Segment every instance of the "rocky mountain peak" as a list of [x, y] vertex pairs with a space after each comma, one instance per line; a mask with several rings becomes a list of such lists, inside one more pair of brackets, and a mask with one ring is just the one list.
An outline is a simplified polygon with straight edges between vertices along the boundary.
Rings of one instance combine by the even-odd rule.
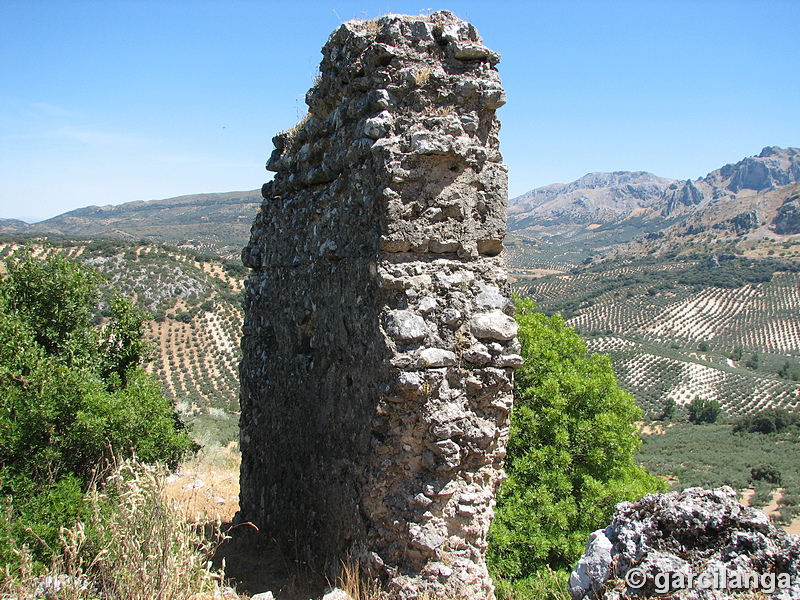
[[768, 146], [763, 149], [759, 155], [746, 158], [734, 164], [729, 164], [708, 174], [702, 181], [712, 188], [724, 190], [735, 195], [748, 190], [754, 192], [761, 192], [792, 184], [800, 181], [800, 149], [794, 148], [783, 149], [776, 146]]
[[525, 205], [531, 208], [536, 207], [548, 199], [561, 195], [578, 193], [588, 190], [608, 190], [609, 195], [618, 197], [631, 194], [642, 199], [649, 199], [655, 194], [660, 194], [663, 188], [674, 182], [674, 180], [658, 177], [650, 173], [642, 171], [617, 171], [613, 172], [595, 172], [589, 173], [570, 183], [566, 184], [557, 183], [538, 188], [511, 200], [510, 205]]
[[678, 182], [641, 171], [592, 172], [568, 184], [555, 184], [536, 189], [511, 201], [509, 213], [509, 225], [512, 230], [532, 226], [551, 226], [555, 225], [603, 223], [617, 221], [642, 210], [650, 210], [657, 204], [663, 201], [665, 190]]
[[613, 172], [598, 172], [590, 173], [580, 178], [567, 187], [586, 188], [592, 189], [600, 187], [623, 187], [633, 185], [639, 185], [645, 183], [658, 183], [661, 179], [650, 173], [642, 171], [617, 171]]
[[772, 156], [780, 155], [782, 151], [781, 147], [775, 146], [768, 146], [763, 148], [761, 152], [758, 156], [758, 158], [766, 158]]
[[[685, 216], [698, 214], [714, 207], [718, 212], [721, 205], [737, 200], [737, 213], [754, 213], [755, 209], [738, 200], [787, 186], [800, 181], [800, 149], [767, 146], [757, 155], [724, 166], [699, 179], [681, 181], [664, 178], [643, 171], [620, 171], [605, 173], [590, 173], [568, 184], [554, 184], [533, 190], [512, 200], [509, 215], [509, 227], [512, 231], [524, 229], [548, 235], [552, 233], [562, 235], [589, 227], [643, 218], [655, 225], [658, 219], [674, 221]], [[794, 205], [788, 205], [781, 226], [794, 231]], [[723, 218], [730, 220], [731, 214]]]

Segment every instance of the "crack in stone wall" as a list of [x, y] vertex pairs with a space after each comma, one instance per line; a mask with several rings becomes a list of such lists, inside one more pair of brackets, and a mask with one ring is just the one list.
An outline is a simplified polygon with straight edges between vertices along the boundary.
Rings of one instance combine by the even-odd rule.
[[262, 190], [264, 201], [242, 259], [253, 271], [246, 286], [241, 375], [241, 515], [298, 556], [333, 576], [346, 556], [358, 556], [367, 572], [382, 579], [391, 598], [415, 598], [421, 591], [454, 598], [491, 598], [494, 591], [483, 560], [495, 494], [502, 479], [514, 371], [521, 363], [508, 281], [501, 260], [507, 201], [507, 171], [499, 152], [499, 123], [494, 112], [506, 101], [495, 66], [500, 57], [484, 46], [474, 27], [443, 10], [426, 16], [389, 15], [372, 21], [349, 21], [336, 29], [324, 47], [319, 79], [307, 95], [308, 116], [295, 127], [276, 136], [268, 168], [277, 174]]

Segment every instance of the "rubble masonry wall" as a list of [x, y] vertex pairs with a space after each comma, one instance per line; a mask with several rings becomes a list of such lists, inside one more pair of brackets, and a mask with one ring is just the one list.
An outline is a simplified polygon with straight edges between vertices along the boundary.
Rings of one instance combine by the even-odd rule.
[[307, 95], [308, 116], [293, 129], [276, 136], [268, 168], [277, 174], [262, 190], [264, 199], [242, 259], [253, 271], [247, 283], [241, 373], [241, 515], [296, 555], [333, 574], [347, 556], [358, 557], [369, 572], [382, 578], [392, 597], [410, 598], [425, 590], [442, 597], [492, 598], [484, 556], [495, 493], [501, 481], [512, 396], [513, 370], [521, 364], [507, 277], [500, 258], [506, 218], [507, 171], [499, 152], [497, 109], [506, 101], [495, 66], [500, 56], [483, 46], [475, 28], [446, 11], [415, 17], [389, 15], [372, 21], [343, 23], [324, 45], [319, 79]]

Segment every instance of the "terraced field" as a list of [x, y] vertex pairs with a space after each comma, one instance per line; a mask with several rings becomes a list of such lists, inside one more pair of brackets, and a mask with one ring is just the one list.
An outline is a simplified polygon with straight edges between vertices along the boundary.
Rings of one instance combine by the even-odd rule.
[[[651, 294], [637, 294], [624, 298], [617, 296], [615, 303], [602, 296], [590, 306], [583, 307], [579, 314], [569, 320], [570, 324], [583, 331], [612, 330], [640, 336], [645, 340], [689, 345], [705, 341], [712, 350], [729, 351], [741, 346], [745, 351], [792, 355], [800, 353], [800, 319], [797, 312], [800, 307], [800, 275], [796, 273], [779, 273], [775, 274], [771, 282], [732, 289], [710, 287], [697, 291], [688, 286], [677, 286], [670, 291]], [[542, 298], [557, 297], [559, 290], [553, 285], [542, 289]]]
[[[668, 397], [685, 406], [696, 397], [719, 401], [728, 415], [747, 414], [773, 405], [800, 410], [800, 383], [778, 375], [782, 367], [800, 365], [800, 275], [795, 264], [757, 263], [731, 258], [727, 270], [738, 277], [721, 277], [714, 261], [704, 257], [660, 262], [622, 261], [596, 269], [583, 269], [535, 278], [516, 273], [515, 292], [533, 297], [542, 310], [559, 313], [586, 338], [590, 351], [610, 353], [621, 385], [633, 393], [648, 416], [657, 416]], [[705, 279], [719, 285], [702, 285]]]
[[678, 405], [686, 405], [696, 397], [719, 401], [727, 415], [734, 416], [754, 412], [774, 405], [794, 410], [800, 408], [800, 391], [796, 382], [760, 374], [731, 364], [722, 364], [711, 355], [702, 355], [695, 353], [670, 352], [657, 346], [614, 337], [598, 337], [587, 340], [591, 352], [608, 352], [612, 357], [616, 373], [623, 386], [635, 395], [640, 406], [651, 416], [658, 416], [666, 399], [671, 397]]
[[509, 234], [504, 241], [504, 256], [507, 266], [519, 274], [530, 273], [537, 273], [541, 271], [567, 271], [574, 268], [589, 256], [579, 248], [562, 247], [545, 241], [538, 240], [522, 235], [515, 235]]
[[[560, 312], [586, 339], [591, 351], [611, 353], [619, 379], [651, 417], [658, 414], [669, 397], [684, 406], [697, 396], [720, 402], [728, 414], [743, 414], [774, 405], [800, 410], [800, 383], [778, 375], [788, 364], [795, 373], [800, 367], [800, 273], [795, 263], [770, 263], [767, 255], [749, 263], [724, 255], [721, 268], [707, 256], [680, 256], [665, 260], [624, 260], [583, 268], [566, 261], [551, 247], [541, 253], [536, 242], [517, 240], [509, 247], [517, 294], [532, 296], [544, 312]], [[93, 242], [60, 242], [53, 246], [35, 245], [35, 253], [62, 252], [73, 259], [96, 268], [107, 277], [113, 289], [133, 299], [156, 317], [147, 328], [155, 350], [148, 368], [160, 378], [167, 393], [190, 421], [203, 422], [208, 431], [234, 431], [238, 400], [239, 338], [243, 315], [239, 304], [246, 270], [237, 262], [185, 249], [151, 243], [104, 240]], [[7, 256], [21, 244], [0, 241], [0, 259]], [[109, 302], [102, 297], [97, 317], [101, 323]]]
[[[152, 361], [145, 367], [161, 380], [166, 394], [174, 401], [185, 418], [190, 422], [208, 417], [235, 421], [234, 414], [238, 412], [238, 364], [240, 360], [239, 340], [243, 316], [240, 301], [246, 270], [237, 262], [159, 244], [110, 241], [62, 243], [57, 246], [34, 245], [34, 253], [38, 255], [60, 252], [72, 259], [95, 268], [107, 278], [110, 284], [100, 300], [97, 321], [102, 322], [112, 291], [131, 298], [156, 318], [148, 323], [147, 332], [154, 349]], [[4, 258], [22, 246], [12, 242], [0, 243], [0, 258]]]
[[166, 392], [177, 402], [182, 414], [200, 414], [206, 411], [221, 410], [232, 413], [238, 412], [238, 363], [240, 359], [239, 338], [242, 316], [240, 310], [228, 304], [219, 304], [211, 311], [200, 314], [187, 323], [171, 319], [165, 319], [159, 323], [153, 322], [149, 323], [149, 338], [156, 341], [157, 351], [148, 369], [157, 374], [164, 384]]

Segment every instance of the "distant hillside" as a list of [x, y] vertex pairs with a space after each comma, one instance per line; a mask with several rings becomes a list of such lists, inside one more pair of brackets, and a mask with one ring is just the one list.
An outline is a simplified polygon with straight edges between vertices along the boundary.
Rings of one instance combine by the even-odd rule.
[[[531, 254], [544, 253], [544, 263], [557, 257], [557, 249], [564, 257], [553, 261], [567, 267], [597, 255], [638, 250], [638, 246], [620, 247], [631, 242], [644, 242], [645, 249], [661, 247], [661, 243], [647, 245], [646, 240], [661, 237], [692, 235], [705, 232], [705, 238], [785, 236], [800, 234], [800, 205], [797, 185], [800, 180], [800, 149], [767, 147], [760, 154], [720, 168], [697, 180], [677, 181], [642, 172], [591, 173], [569, 184], [555, 184], [534, 190], [512, 200], [509, 212], [509, 231], [517, 238], [539, 247]], [[555, 245], [554, 251], [547, 251], [550, 245]]]
[[31, 225], [15, 220], [0, 220], [0, 232], [27, 234], [56, 234], [79, 239], [106, 237], [133, 240], [145, 239], [217, 254], [227, 257], [237, 257], [249, 238], [250, 227], [262, 200], [260, 190], [254, 191], [191, 195], [162, 200], [130, 202], [114, 206], [91, 206], [74, 210]]
[[509, 216], [509, 227], [513, 232], [530, 228], [537, 231], [546, 231], [549, 236], [571, 231], [577, 225], [595, 229], [598, 225], [649, 214], [654, 214], [661, 210], [666, 190], [678, 183], [674, 180], [658, 177], [646, 172], [623, 172], [591, 173], [569, 184], [554, 184], [533, 190], [510, 201]]
[[781, 255], [745, 258], [743, 248], [717, 248], [718, 253], [699, 250], [658, 258], [625, 258], [546, 277], [518, 279], [514, 285], [517, 292], [535, 299], [539, 307], [548, 312], [558, 312], [587, 339], [591, 351], [610, 352], [621, 384], [635, 395], [639, 404], [654, 416], [668, 397], [684, 406], [696, 396], [719, 401], [729, 414], [746, 413], [773, 405], [800, 410], [800, 241], [788, 244]]
[[[620, 252], [622, 244], [646, 240], [648, 235], [693, 235], [702, 232], [718, 237], [728, 235], [727, 231], [754, 236], [800, 234], [800, 202], [797, 189], [790, 186], [800, 183], [800, 149], [767, 147], [760, 154], [720, 168], [697, 180], [677, 181], [642, 172], [591, 173], [569, 184], [554, 184], [533, 190], [510, 201], [508, 224], [512, 254], [517, 240], [527, 244], [532, 256], [542, 252], [543, 265], [549, 261], [566, 267], [608, 252]], [[145, 239], [218, 254], [225, 257], [237, 257], [248, 240], [252, 221], [261, 204], [260, 191], [191, 195], [162, 200], [131, 202], [115, 206], [92, 206], [78, 209], [32, 225], [11, 219], [0, 219], [0, 233], [18, 233], [26, 235], [59, 235], [71, 238], [109, 237], [132, 240]]]
[[558, 312], [587, 339], [591, 351], [610, 352], [621, 384], [635, 395], [639, 404], [652, 416], [657, 415], [667, 397], [685, 405], [697, 396], [719, 401], [729, 414], [749, 412], [773, 405], [800, 410], [800, 218], [800, 149], [767, 147], [760, 154], [717, 169], [697, 181], [676, 181], [641, 172], [592, 173], [570, 184], [556, 184], [534, 190], [511, 201], [506, 257], [517, 293], [532, 297], [545, 312]]
[[706, 208], [689, 213], [678, 221], [659, 230], [637, 238], [630, 243], [615, 249], [615, 253], [632, 255], [649, 253], [658, 255], [675, 251], [685, 247], [701, 244], [747, 241], [775, 245], [774, 251], [780, 251], [780, 245], [784, 242], [800, 239], [800, 182], [749, 195], [727, 198], [723, 201], [711, 202]]
[[[117, 240], [100, 240], [93, 242], [63, 242], [46, 246], [36, 245], [37, 253], [61, 252], [71, 259], [97, 269], [110, 281], [106, 293], [116, 292], [133, 299], [137, 305], [154, 315], [155, 319], [148, 324], [148, 337], [154, 348], [152, 359], [146, 368], [158, 376], [168, 397], [174, 400], [185, 419], [196, 427], [199, 437], [226, 443], [236, 437], [239, 387], [238, 381], [239, 341], [242, 324], [241, 294], [247, 271], [240, 263], [165, 245]], [[21, 245], [0, 240], [0, 258], [4, 259]], [[101, 323], [108, 306], [108, 296], [101, 298], [97, 320]]]
[[28, 231], [32, 226], [23, 221], [15, 219], [10, 219], [0, 218], [0, 233], [19, 233]]
[[[505, 254], [517, 293], [533, 297], [544, 311], [559, 312], [589, 340], [590, 350], [611, 352], [620, 381], [653, 414], [668, 396], [684, 404], [696, 395], [717, 399], [731, 412], [747, 412], [772, 403], [800, 409], [800, 385], [791, 375], [800, 372], [800, 274], [800, 149], [767, 147], [760, 154], [723, 167], [696, 181], [676, 181], [641, 172], [592, 173], [572, 183], [546, 186], [512, 200]], [[238, 403], [237, 369], [242, 315], [238, 298], [246, 272], [238, 258], [261, 200], [259, 191], [199, 195], [105, 207], [86, 207], [34, 225], [0, 218], [0, 233], [44, 234], [78, 260], [95, 266], [157, 316], [149, 334], [158, 349], [152, 367], [171, 396], [198, 424], [218, 419], [208, 431], [233, 431]], [[141, 238], [169, 242], [178, 248], [140, 242]], [[59, 237], [92, 237], [95, 242], [77, 242]], [[15, 244], [0, 245], [0, 253], [8, 253]], [[116, 238], [117, 242], [101, 241], [103, 236]]]

